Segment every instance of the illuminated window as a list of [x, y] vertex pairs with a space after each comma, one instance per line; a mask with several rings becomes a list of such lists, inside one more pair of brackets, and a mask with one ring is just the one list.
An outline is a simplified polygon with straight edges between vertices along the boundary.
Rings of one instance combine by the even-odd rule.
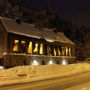
[[34, 53], [38, 53], [38, 48], [39, 44], [37, 43], [35, 44]]
[[68, 53], [69, 51], [68, 47], [66, 47], [66, 56], [68, 56]]
[[69, 46], [69, 56], [72, 56], [71, 52], [71, 48]]
[[55, 57], [57, 53], [55, 47], [54, 50], [54, 55]]
[[19, 40], [14, 40], [14, 44], [13, 51], [16, 52], [19, 50]]
[[30, 42], [28, 48], [28, 53], [32, 54], [32, 42]]
[[39, 53], [41, 54], [45, 54], [43, 52], [43, 44], [40, 44], [40, 49]]
[[21, 41], [21, 44], [25, 44], [27, 42], [25, 41]]

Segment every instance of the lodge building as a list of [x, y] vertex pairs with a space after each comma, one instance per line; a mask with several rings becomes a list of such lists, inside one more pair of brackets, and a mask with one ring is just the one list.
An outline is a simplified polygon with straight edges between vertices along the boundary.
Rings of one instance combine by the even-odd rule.
[[74, 63], [75, 61], [75, 44], [64, 35], [63, 33], [59, 32], [55, 33], [53, 30], [45, 28], [39, 29], [41, 28], [36, 28], [35, 25], [24, 23], [16, 20], [8, 19], [10, 18], [0, 17], [0, 64], [2, 64], [6, 67], [10, 67], [24, 65], [39, 65], [56, 64], [67, 64]]

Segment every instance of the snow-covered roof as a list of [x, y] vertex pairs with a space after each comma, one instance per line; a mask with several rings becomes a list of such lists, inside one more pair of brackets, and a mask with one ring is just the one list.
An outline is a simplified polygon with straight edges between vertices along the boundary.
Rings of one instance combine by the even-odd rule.
[[15, 21], [17, 20], [8, 19], [10, 18], [0, 17], [1, 20], [7, 31], [8, 32], [22, 35], [30, 37], [38, 38], [42, 38], [48, 41], [54, 42], [54, 41], [66, 43], [73, 44], [74, 46], [74, 43], [70, 40], [62, 33], [58, 32], [57, 34], [53, 32], [53, 30], [45, 28], [41, 29], [35, 27], [34, 25], [25, 23], [23, 22], [20, 23], [22, 24], [19, 24]]

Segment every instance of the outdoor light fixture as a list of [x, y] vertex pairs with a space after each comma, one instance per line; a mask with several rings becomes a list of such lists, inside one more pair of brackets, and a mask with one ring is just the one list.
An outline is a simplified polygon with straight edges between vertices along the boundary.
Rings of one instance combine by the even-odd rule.
[[0, 66], [0, 69], [4, 69], [4, 67], [2, 66]]
[[51, 57], [47, 64], [50, 65], [55, 64], [52, 58]]
[[33, 60], [31, 64], [32, 65], [39, 65], [39, 62], [37, 60]]
[[61, 62], [62, 65], [66, 65], [69, 64], [65, 61], [67, 60], [62, 60], [62, 64]]

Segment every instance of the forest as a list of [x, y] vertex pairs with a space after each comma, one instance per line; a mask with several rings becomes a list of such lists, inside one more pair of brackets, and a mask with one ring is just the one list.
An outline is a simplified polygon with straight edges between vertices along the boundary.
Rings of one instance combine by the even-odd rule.
[[60, 17], [53, 12], [52, 8], [49, 7], [49, 3], [47, 1], [45, 9], [41, 10], [33, 9], [24, 4], [25, 3], [20, 2], [20, 0], [1, 0], [0, 3], [0, 16], [2, 16], [14, 19], [18, 18], [23, 22], [34, 24], [37, 28], [45, 28], [43, 27], [53, 29], [55, 33], [60, 32], [62, 32], [70, 39], [75, 43], [75, 47], [76, 51], [77, 60], [83, 61], [87, 59], [88, 57], [89, 59], [90, 51], [90, 40], [89, 42], [90, 34], [90, 26], [78, 26], [77, 24], [73, 24], [73, 21], [69, 20], [65, 20]]

